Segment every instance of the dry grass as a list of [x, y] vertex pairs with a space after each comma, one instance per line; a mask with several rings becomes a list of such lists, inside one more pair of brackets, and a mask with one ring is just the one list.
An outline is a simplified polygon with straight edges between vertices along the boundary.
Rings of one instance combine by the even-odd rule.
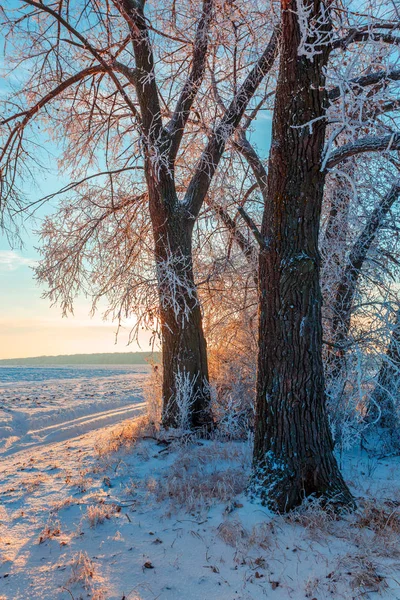
[[252, 530], [249, 540], [250, 545], [257, 546], [263, 549], [263, 550], [267, 550], [271, 548], [273, 540], [272, 534], [273, 530], [273, 522], [263, 522]]
[[[356, 515], [351, 529], [345, 532], [346, 539], [369, 551], [370, 555], [378, 557], [392, 558], [400, 556], [400, 507], [397, 502], [386, 501], [381, 503], [371, 500], [363, 500], [359, 503], [360, 507]], [[358, 530], [358, 534], [353, 533], [355, 528]]]
[[161, 422], [162, 410], [162, 369], [157, 365], [153, 365], [151, 373], [143, 385], [143, 394], [146, 404], [146, 416], [151, 424], [157, 429], [158, 429]]
[[387, 502], [378, 506], [375, 501], [369, 500], [365, 500], [362, 502], [361, 511], [357, 514], [356, 526], [362, 528], [366, 527], [379, 534], [383, 534], [388, 531], [391, 531], [397, 534], [400, 534], [400, 506], [396, 503]]
[[327, 535], [335, 534], [334, 524], [340, 519], [335, 511], [327, 506], [323, 506], [319, 499], [306, 499], [301, 506], [284, 517], [287, 523], [300, 525], [306, 529], [312, 539], [317, 540], [325, 540]]
[[93, 590], [91, 596], [91, 600], [107, 600], [107, 592], [104, 588], [100, 588], [102, 589]]
[[171, 469], [169, 474], [163, 479], [159, 481], [151, 480], [148, 487], [150, 491], [154, 492], [158, 501], [173, 500], [174, 505], [185, 508], [189, 512], [200, 511], [209, 507], [214, 503], [227, 502], [244, 491], [247, 481], [247, 477], [240, 469], [229, 469], [225, 471], [216, 471], [209, 473], [204, 471], [196, 473], [189, 473], [175, 464]]
[[217, 531], [220, 538], [228, 545], [232, 547], [236, 548], [244, 542], [250, 538], [249, 533], [244, 527], [239, 519], [226, 519], [219, 525]]
[[118, 507], [113, 504], [109, 505], [103, 504], [92, 505], [87, 507], [86, 516], [88, 520], [91, 528], [95, 527], [100, 524], [104, 523], [104, 521], [110, 519], [114, 514], [118, 512]]
[[90, 590], [92, 586], [92, 582], [95, 574], [95, 565], [86, 552], [80, 550], [73, 558], [71, 564], [72, 572], [67, 584], [74, 583], [78, 583], [84, 587], [85, 589]]
[[73, 505], [79, 503], [79, 500], [76, 499], [71, 496], [68, 496], [64, 498], [59, 500], [54, 501], [52, 504], [51, 512], [54, 513], [58, 512], [63, 509]]
[[130, 421], [125, 421], [105, 434], [96, 444], [95, 449], [99, 457], [103, 457], [116, 452], [122, 449], [131, 449], [142, 438], [148, 436], [155, 436], [157, 432], [154, 424], [150, 421], [148, 416], [145, 415]]
[[[109, 596], [105, 587], [101, 585], [103, 581], [101, 576], [96, 571], [95, 565], [86, 552], [82, 551], [75, 554], [71, 562], [71, 575], [66, 585], [76, 584], [82, 586], [86, 591], [91, 600], [106, 600]], [[66, 587], [64, 587], [73, 598], [74, 596], [70, 590]], [[78, 598], [82, 598], [81, 594]]]
[[343, 557], [339, 563], [350, 578], [350, 584], [353, 590], [357, 590], [364, 595], [368, 593], [381, 593], [388, 585], [385, 577], [377, 563], [364, 555], [350, 555], [348, 554]]
[[218, 527], [217, 532], [219, 537], [228, 545], [236, 548], [240, 546], [248, 548], [255, 546], [265, 550], [271, 549], [272, 544], [272, 526], [271, 522], [260, 523], [257, 527], [253, 527], [251, 533], [246, 530], [242, 524], [239, 518], [226, 518]]
[[53, 538], [58, 538], [61, 534], [60, 523], [58, 522], [54, 522], [56, 523], [51, 523], [46, 525], [42, 532], [40, 533], [38, 543], [41, 544], [48, 540], [55, 539]]
[[39, 488], [41, 484], [48, 480], [48, 476], [42, 473], [35, 473], [37, 474], [32, 474], [28, 476], [21, 481], [21, 485], [27, 493], [33, 493]]
[[243, 467], [249, 459], [246, 451], [243, 447], [232, 444], [215, 443], [192, 447], [178, 450], [175, 460], [164, 477], [157, 480], [152, 479], [148, 481], [148, 488], [155, 496], [159, 503], [170, 499], [176, 507], [184, 507], [188, 512], [201, 511], [216, 503], [228, 503], [244, 491], [248, 480], [248, 469]]
[[78, 474], [74, 475], [69, 472], [65, 477], [65, 483], [72, 487], [76, 487], [80, 493], [85, 493], [92, 483], [93, 480], [89, 477], [87, 477], [88, 470], [80, 470]]
[[156, 437], [159, 431], [160, 427], [162, 408], [162, 374], [159, 367], [155, 364], [150, 375], [145, 381], [143, 388], [143, 394], [146, 405], [145, 415], [132, 420], [126, 421], [115, 427], [104, 435], [95, 445], [95, 449], [99, 457], [104, 457], [123, 449], [129, 449], [136, 445], [138, 441], [147, 436]]

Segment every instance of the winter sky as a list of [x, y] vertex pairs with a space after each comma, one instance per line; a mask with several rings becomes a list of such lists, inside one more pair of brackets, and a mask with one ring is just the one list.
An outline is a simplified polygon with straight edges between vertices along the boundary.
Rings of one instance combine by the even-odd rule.
[[[59, 307], [51, 307], [48, 299], [42, 297], [45, 290], [36, 283], [32, 268], [39, 257], [37, 249], [39, 242], [36, 232], [45, 215], [54, 212], [56, 208], [56, 199], [39, 209], [35, 214], [35, 219], [25, 219], [25, 229], [22, 233], [23, 247], [11, 243], [0, 231], [0, 272], [1, 282], [0, 305], [0, 359], [45, 355], [69, 354], [80, 353], [148, 351], [150, 335], [144, 332], [139, 339], [140, 347], [136, 342], [127, 346], [129, 332], [134, 321], [134, 316], [115, 340], [116, 324], [102, 319], [101, 310], [91, 318], [90, 313], [90, 300], [80, 296], [75, 303], [74, 315], [62, 318]], [[35, 185], [24, 184], [25, 195], [33, 202], [42, 197], [58, 190], [68, 183], [68, 177], [60, 177], [57, 171], [57, 147], [44, 139], [37, 140], [44, 148], [42, 159], [46, 168], [39, 173]], [[270, 120], [266, 112], [262, 112], [251, 139], [261, 149], [267, 153], [270, 135]], [[0, 83], [0, 94], [5, 95], [7, 82]]]

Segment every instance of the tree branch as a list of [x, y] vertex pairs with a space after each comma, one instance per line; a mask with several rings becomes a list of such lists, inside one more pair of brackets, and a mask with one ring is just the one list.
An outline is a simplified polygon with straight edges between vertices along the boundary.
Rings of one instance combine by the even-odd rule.
[[154, 64], [154, 56], [144, 12], [144, 2], [136, 2], [133, 0], [113, 0], [114, 4], [129, 26], [136, 65], [135, 71], [137, 75], [135, 78], [136, 91], [139, 102], [144, 133], [151, 138], [153, 144], [159, 145], [164, 132], [162, 124], [161, 110], [158, 93], [158, 87], [156, 82]]
[[179, 97], [174, 113], [167, 127], [172, 140], [169, 154], [171, 162], [173, 163], [177, 154], [189, 116], [192, 105], [204, 76], [205, 71], [208, 45], [208, 36], [212, 13], [214, 4], [214, 0], [203, 0], [202, 12], [196, 33], [193, 51], [191, 71]]
[[346, 144], [340, 147], [332, 153], [326, 163], [326, 168], [332, 168], [344, 160], [352, 156], [367, 152], [384, 151], [396, 150], [400, 149], [400, 133], [394, 133], [382, 136], [367, 136], [358, 140], [355, 142]]
[[366, 257], [379, 229], [382, 227], [384, 219], [393, 205], [399, 197], [400, 193], [400, 179], [394, 183], [378, 205], [372, 212], [363, 230], [355, 241], [349, 256], [337, 289], [333, 312], [333, 319], [334, 341], [340, 344], [343, 352], [343, 342], [346, 342], [350, 324], [351, 315], [356, 288]]
[[267, 181], [267, 172], [260, 158], [247, 138], [244, 132], [239, 132], [239, 134], [233, 142], [234, 147], [241, 153], [249, 165], [254, 175], [263, 198], [266, 199]]
[[224, 151], [226, 143], [237, 127], [250, 101], [262, 80], [272, 67], [278, 50], [279, 29], [275, 28], [266, 49], [255, 65], [238, 91], [216, 129], [210, 138], [203, 152], [189, 185], [185, 198], [185, 203], [191, 218], [195, 218], [198, 215], [214, 174]]
[[4, 125], [23, 117], [22, 121], [18, 123], [12, 128], [0, 154], [0, 165], [11, 143], [17, 133], [22, 132], [31, 119], [46, 105], [58, 96], [64, 91], [76, 83], [90, 76], [104, 72], [103, 66], [99, 65], [94, 65], [83, 70], [68, 78], [48, 93], [29, 109], [25, 111], [17, 113], [1, 121], [0, 125]]
[[113, 71], [113, 69], [102, 57], [96, 49], [92, 46], [88, 40], [73, 27], [57, 12], [44, 4], [44, 3], [33, 0], [24, 0], [25, 3], [49, 14], [74, 36], [78, 38], [83, 45], [102, 66], [105, 72], [107, 72], [124, 99], [133, 114], [138, 120], [140, 124], [139, 114], [135, 106], [131, 101], [117, 77]]
[[255, 223], [241, 205], [237, 210], [252, 232], [257, 242], [261, 249], [261, 250], [265, 250], [265, 241]]
[[[390, 33], [372, 32], [369, 30], [351, 29], [346, 37], [334, 40], [331, 45], [332, 50], [340, 48], [345, 49], [352, 43], [373, 41], [374, 42], [381, 42], [389, 44], [400, 45], [400, 37]], [[398, 28], [399, 26], [393, 25], [392, 29]], [[377, 28], [379, 28], [378, 24]]]
[[222, 222], [231, 234], [245, 257], [249, 264], [254, 268], [255, 260], [257, 256], [256, 248], [246, 238], [242, 233], [234, 219], [232, 219], [226, 210], [220, 205], [210, 201], [210, 204]]
[[[400, 69], [394, 69], [391, 71], [380, 71], [356, 78], [344, 83], [344, 87], [350, 90], [367, 87], [367, 86], [376, 84], [384, 80], [395, 81], [400, 80]], [[328, 92], [328, 97], [331, 102], [336, 101], [341, 95], [343, 90], [339, 85]]]

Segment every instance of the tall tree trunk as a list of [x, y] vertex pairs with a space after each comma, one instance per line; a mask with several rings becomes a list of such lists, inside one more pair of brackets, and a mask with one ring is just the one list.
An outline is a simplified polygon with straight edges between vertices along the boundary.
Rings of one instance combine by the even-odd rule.
[[[301, 38], [296, 0], [290, 0], [283, 5], [280, 65], [276, 94], [268, 178], [268, 200], [265, 206], [261, 233], [265, 241], [265, 249], [261, 251], [259, 265], [259, 305], [260, 315], [253, 489], [272, 510], [287, 511], [300, 504], [306, 495], [315, 494], [342, 505], [353, 505], [352, 497], [340, 473], [333, 451], [333, 445], [325, 405], [325, 391], [322, 355], [321, 295], [319, 278], [320, 262], [318, 239], [324, 180], [321, 164], [326, 128], [324, 119], [326, 103], [324, 70], [328, 57], [323, 45], [311, 59], [299, 51]], [[308, 22], [322, 20], [321, 1], [306, 3], [305, 10], [310, 10]], [[329, 24], [318, 26], [329, 31]]]
[[206, 342], [203, 330], [201, 310], [193, 273], [192, 250], [192, 237], [194, 221], [191, 214], [178, 200], [173, 179], [159, 176], [154, 170], [151, 159], [146, 161], [146, 171], [149, 193], [149, 206], [154, 238], [159, 297], [159, 311], [161, 324], [163, 375], [163, 406], [162, 417], [163, 425], [167, 427], [202, 428], [209, 431], [212, 427], [211, 402], [209, 386]]
[[[337, 364], [335, 347], [333, 342], [335, 319], [335, 300], [339, 284], [343, 275], [343, 265], [345, 261], [347, 252], [349, 223], [348, 218], [353, 191], [349, 182], [354, 172], [354, 164], [351, 160], [342, 165], [340, 176], [335, 176], [331, 184], [331, 202], [324, 236], [320, 245], [322, 258], [322, 271], [321, 275], [323, 302], [323, 321], [325, 321], [324, 335], [325, 339], [330, 340], [329, 345], [325, 347], [324, 360], [325, 374], [328, 398], [334, 398], [335, 405], [342, 394], [344, 387], [345, 379], [336, 377]], [[347, 177], [343, 177], [342, 173], [346, 173]]]
[[163, 424], [168, 427], [203, 428], [209, 430], [212, 426], [212, 420], [210, 406], [206, 341], [203, 331], [201, 310], [193, 274], [192, 255], [192, 224], [179, 214], [171, 218], [155, 231], [155, 251], [160, 302], [163, 372]]

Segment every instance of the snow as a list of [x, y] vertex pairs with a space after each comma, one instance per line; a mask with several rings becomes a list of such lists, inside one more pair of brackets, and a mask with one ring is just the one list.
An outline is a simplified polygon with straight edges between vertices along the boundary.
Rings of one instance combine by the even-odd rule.
[[77, 435], [133, 416], [143, 409], [141, 390], [149, 369], [147, 365], [131, 367], [119, 367], [27, 368], [0, 368], [0, 456], [12, 454], [26, 447], [68, 439]]
[[[122, 419], [124, 407], [143, 407], [140, 391], [145, 373], [100, 378], [38, 382], [27, 398], [25, 384], [14, 384], [2, 390], [2, 403], [18, 418], [6, 422], [18, 439], [2, 452], [0, 487], [0, 599], [5, 600], [61, 600], [87, 598], [110, 600], [181, 600], [255, 600], [266, 598], [279, 600], [380, 598], [400, 599], [400, 527], [395, 526], [400, 503], [399, 458], [376, 460], [357, 450], [344, 456], [344, 473], [358, 500], [359, 512], [337, 520], [315, 505], [288, 516], [273, 516], [262, 506], [249, 500], [244, 493], [251, 460], [251, 441], [234, 441], [185, 439], [174, 441], [149, 437], [134, 444], [111, 451], [126, 423], [110, 426], [102, 417], [111, 402], [115, 420]], [[380, 528], [374, 523], [371, 514], [386, 507], [387, 513]], [[62, 425], [61, 438], [47, 436], [46, 427]], [[83, 425], [83, 436], [79, 424], [86, 418], [92, 422]], [[26, 416], [29, 425], [20, 425]], [[39, 422], [42, 409], [45, 421]]]

